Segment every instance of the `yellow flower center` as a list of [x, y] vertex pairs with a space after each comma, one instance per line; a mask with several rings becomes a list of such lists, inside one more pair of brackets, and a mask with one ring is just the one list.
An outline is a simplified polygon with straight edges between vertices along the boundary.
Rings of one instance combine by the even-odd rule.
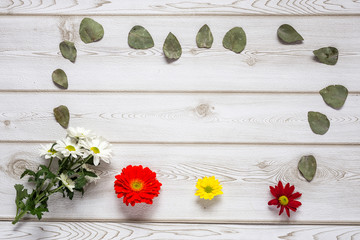
[[91, 150], [92, 151], [96, 154], [100, 153], [100, 150], [96, 147], [92, 147], [90, 148]]
[[205, 192], [207, 193], [211, 193], [213, 190], [214, 189], [210, 186], [206, 186], [204, 189]]
[[56, 151], [53, 149], [53, 150], [49, 149], [48, 152], [52, 154], [54, 154], [58, 152]]
[[135, 191], [141, 191], [143, 188], [143, 182], [139, 180], [133, 180], [130, 185], [132, 190]]
[[69, 151], [75, 151], [76, 150], [74, 146], [70, 145], [66, 146], [65, 149], [67, 149]]
[[283, 195], [284, 196], [280, 196], [278, 200], [281, 205], [286, 206], [289, 202], [288, 198], [287, 197]]

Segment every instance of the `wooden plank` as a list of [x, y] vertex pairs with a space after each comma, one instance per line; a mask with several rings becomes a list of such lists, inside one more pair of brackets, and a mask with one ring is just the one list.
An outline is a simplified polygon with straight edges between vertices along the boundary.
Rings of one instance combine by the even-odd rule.
[[[280, 143], [291, 144], [360, 144], [359, 125], [360, 96], [356, 94], [350, 94], [344, 106], [339, 112], [326, 105], [319, 94], [192, 94], [176, 93], [172, 94], [154, 93], [108, 93], [110, 94], [58, 92], [55, 93], [0, 93], [0, 123], [0, 141], [50, 141], [63, 137], [64, 131], [55, 120], [53, 114], [53, 108], [62, 105], [67, 105], [71, 114], [70, 126], [80, 126], [101, 131], [108, 140], [114, 142], [136, 142], [149, 143], [154, 142], [219, 143], [265, 143], [276, 144]], [[327, 115], [331, 123], [329, 131], [323, 136], [314, 134], [310, 129], [307, 119], [307, 111], [319, 111]]]
[[[72, 201], [65, 199], [60, 195], [54, 195], [49, 202], [50, 212], [45, 214], [44, 220], [85, 220], [127, 221], [132, 220], [174, 222], [251, 223], [300, 223], [315, 224], [323, 223], [358, 224], [360, 220], [360, 192], [353, 190], [358, 188], [360, 181], [360, 149], [356, 146], [262, 146], [248, 145], [244, 146], [230, 145], [155, 145], [113, 144], [114, 156], [111, 165], [101, 164], [97, 170], [101, 178], [95, 185], [88, 186], [83, 199], [77, 194]], [[1, 220], [12, 220], [16, 209], [14, 202], [15, 195], [14, 184], [27, 181], [18, 179], [24, 168], [36, 169], [37, 165], [46, 161], [39, 158], [37, 154], [38, 144], [22, 144], [1, 143], [0, 174], [2, 181], [0, 192], [1, 209], [0, 216]], [[156, 172], [159, 180], [163, 184], [160, 196], [155, 200], [153, 205], [137, 205], [133, 207], [124, 205], [121, 199], [117, 199], [113, 191], [114, 176], [129, 164], [147, 166]], [[271, 197], [269, 186], [280, 180], [294, 184], [297, 191], [304, 193], [300, 199], [303, 205], [288, 219], [286, 215], [278, 216], [278, 210], [267, 205]], [[216, 197], [212, 202], [202, 201], [194, 195], [196, 180], [201, 177], [215, 175], [222, 182], [224, 195]], [[301, 156], [312, 154], [317, 158], [318, 168], [315, 177], [311, 183], [307, 182], [297, 170], [297, 164]]]
[[91, 1], [87, 0], [64, 0], [60, 1], [38, 0], [30, 0], [26, 1], [16, 0], [3, 0], [0, 6], [0, 14], [15, 14], [38, 15], [44, 14], [51, 15], [79, 15], [83, 14], [88, 15], [176, 15], [195, 15], [209, 14], [218, 15], [336, 15], [359, 14], [360, 8], [358, 1], [345, 0], [341, 1], [334, 0], [320, 1], [298, 1], [294, 0], [286, 1], [279, 0], [261, 1], [241, 1], [219, 0], [197, 1], [166, 0], [146, 1], [137, 1], [136, 2], [130, 0], [116, 1], [95, 0]]
[[186, 224], [164, 223], [115, 223], [93, 222], [27, 222], [16, 227], [12, 226], [10, 222], [0, 222], [0, 239], [8, 240], [9, 239], [29, 240], [36, 239], [70, 239], [85, 240], [90, 238], [94, 240], [107, 239], [183, 239], [234, 239], [239, 240], [243, 239], [250, 240], [271, 240], [276, 239], [299, 240], [307, 239], [328, 240], [342, 240], [349, 239], [356, 240], [360, 239], [360, 226], [333, 226], [327, 225], [323, 226], [301, 225], [278, 225], [245, 225], [223, 224]]
[[[359, 32], [360, 17], [221, 17], [208, 16], [200, 17], [95, 17], [105, 28], [105, 39], [93, 44], [83, 44], [79, 38], [78, 31], [82, 17], [15, 17], [4, 16], [0, 18], [1, 25], [0, 50], [0, 63], [2, 67], [0, 91], [60, 91], [51, 81], [51, 72], [58, 68], [63, 68], [69, 77], [69, 91], [182, 91], [191, 92], [195, 91], [220, 92], [316, 92], [330, 84], [343, 84], [352, 92], [360, 92], [360, 86], [358, 82], [360, 57]], [[127, 32], [136, 24], [143, 24], [151, 33], [155, 42], [155, 48], [148, 50], [133, 50], [127, 44]], [[226, 32], [234, 26], [242, 26], [246, 31], [248, 43], [244, 52], [238, 55], [223, 48], [222, 39]], [[168, 64], [162, 54], [162, 44], [170, 30], [177, 36], [183, 47], [183, 55], [178, 61]], [[304, 44], [286, 45], [280, 43], [276, 35], [277, 28], [284, 23], [292, 24], [305, 38]], [[325, 46], [336, 46], [340, 52], [339, 60], [336, 66], [321, 64], [314, 60], [312, 51]], [[195, 42], [195, 37], [198, 30], [205, 23], [210, 24], [215, 40], [211, 50], [197, 49]], [[78, 50], [78, 56], [75, 65], [63, 58], [59, 52], [58, 45], [63, 39], [74, 41]]]

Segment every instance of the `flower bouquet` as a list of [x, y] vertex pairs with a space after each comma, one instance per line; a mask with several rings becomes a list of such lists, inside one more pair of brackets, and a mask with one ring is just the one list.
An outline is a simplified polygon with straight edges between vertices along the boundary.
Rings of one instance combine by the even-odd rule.
[[102, 138], [83, 128], [69, 128], [68, 133], [65, 139], [56, 141], [56, 143], [45, 145], [41, 145], [40, 155], [49, 161], [47, 165], [39, 165], [37, 172], [26, 168], [20, 177], [29, 176], [28, 182], [34, 183], [35, 187], [30, 193], [21, 183], [14, 186], [16, 190], [16, 197], [15, 201], [17, 209], [15, 218], [12, 223], [15, 224], [26, 214], [36, 215], [40, 221], [44, 212], [48, 212], [48, 206], [47, 201], [51, 195], [58, 192], [72, 199], [74, 195], [74, 190], [84, 194], [84, 187], [89, 183], [99, 178], [95, 173], [90, 166], [98, 166], [101, 160], [109, 164], [111, 156], [111, 144]]

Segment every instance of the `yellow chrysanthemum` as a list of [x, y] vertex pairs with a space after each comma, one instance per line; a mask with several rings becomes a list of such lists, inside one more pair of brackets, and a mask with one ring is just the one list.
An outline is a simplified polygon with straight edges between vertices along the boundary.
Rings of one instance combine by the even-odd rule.
[[213, 176], [211, 177], [205, 177], [202, 179], [198, 179], [196, 186], [197, 190], [198, 189], [195, 194], [196, 196], [200, 196], [200, 198], [211, 200], [217, 195], [223, 194], [222, 190], [221, 192], [222, 187], [220, 184], [220, 182]]

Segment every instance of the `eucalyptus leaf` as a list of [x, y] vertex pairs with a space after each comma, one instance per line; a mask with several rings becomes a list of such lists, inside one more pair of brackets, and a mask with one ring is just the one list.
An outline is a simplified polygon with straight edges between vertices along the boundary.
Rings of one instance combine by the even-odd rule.
[[84, 18], [81, 23], [80, 26], [79, 32], [81, 40], [85, 43], [89, 43], [96, 42], [102, 39], [104, 35], [104, 30], [102, 26], [102, 25], [90, 18]]
[[52, 74], [52, 79], [55, 84], [60, 87], [66, 89], [68, 88], [68, 81], [66, 73], [61, 69], [56, 69]]
[[57, 122], [64, 128], [68, 128], [69, 121], [70, 117], [69, 111], [67, 107], [63, 105], [61, 105], [58, 107], [53, 109], [54, 115]]
[[317, 167], [317, 165], [315, 157], [311, 155], [307, 156], [303, 156], [298, 163], [298, 168], [300, 172], [304, 177], [306, 180], [310, 182], [313, 178], [315, 175]]
[[236, 53], [241, 53], [244, 49], [246, 45], [246, 35], [244, 31], [241, 27], [234, 27], [226, 33], [223, 39], [223, 44], [224, 48], [228, 49]]
[[174, 35], [170, 32], [167, 37], [163, 45], [163, 51], [166, 57], [169, 59], [175, 60], [180, 58], [182, 54], [182, 49], [180, 44], [178, 40], [175, 35]]
[[280, 26], [277, 31], [277, 34], [280, 39], [286, 43], [292, 43], [299, 42], [305, 39], [290, 25], [286, 24], [284, 24]]
[[128, 35], [128, 44], [131, 48], [138, 49], [146, 49], [154, 47], [154, 42], [152, 37], [150, 34], [144, 27], [137, 25], [138, 26], [134, 26], [130, 31]]
[[320, 62], [329, 65], [334, 65], [337, 63], [338, 57], [338, 49], [334, 47], [324, 47], [313, 51], [314, 54]]
[[73, 63], [75, 62], [77, 54], [77, 49], [75, 47], [73, 42], [67, 41], [65, 40], [59, 44], [59, 46], [61, 53], [64, 58], [69, 60]]
[[315, 134], [324, 135], [328, 130], [330, 126], [330, 122], [327, 117], [327, 116], [319, 112], [308, 111], [308, 121], [311, 129]]
[[335, 109], [340, 109], [344, 104], [346, 100], [348, 95], [348, 91], [347, 88], [341, 85], [331, 85], [319, 91], [322, 97], [326, 104]]
[[211, 48], [211, 47], [213, 43], [213, 36], [211, 31], [208, 25], [206, 24], [202, 26], [198, 32], [196, 38], [196, 43], [198, 48]]

